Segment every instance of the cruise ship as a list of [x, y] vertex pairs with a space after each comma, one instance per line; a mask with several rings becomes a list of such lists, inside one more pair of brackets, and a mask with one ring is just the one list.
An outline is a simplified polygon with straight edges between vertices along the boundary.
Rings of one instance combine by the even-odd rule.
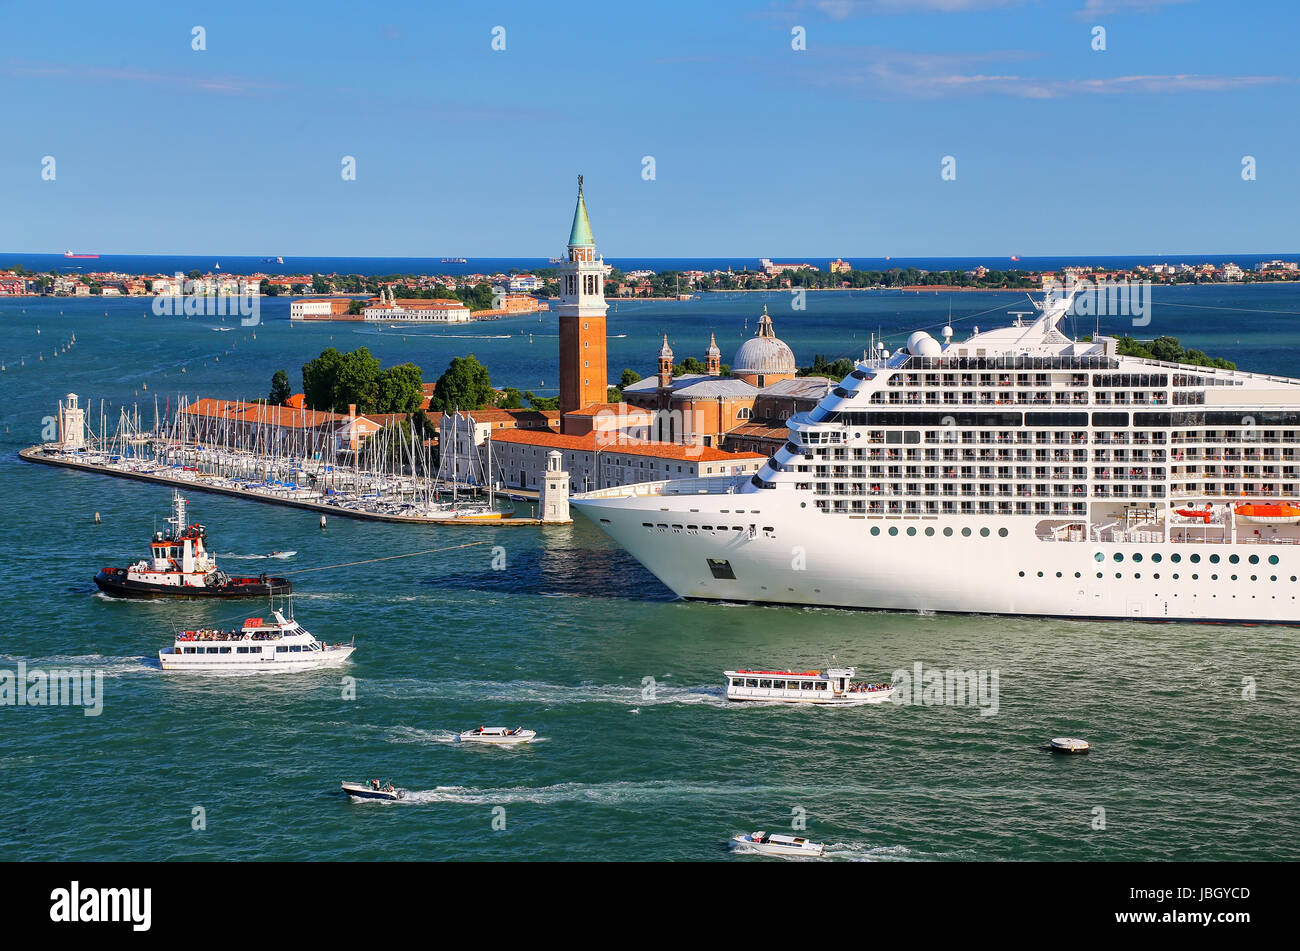
[[1072, 297], [1048, 293], [1028, 319], [955, 342], [950, 326], [941, 329], [942, 342], [918, 330], [896, 354], [880, 351], [862, 362], [812, 410], [788, 418], [788, 440], [755, 475], [635, 484], [577, 494], [572, 503], [682, 598], [908, 611], [1263, 623], [1300, 623], [1300, 379], [1121, 356], [1116, 338], [1076, 341], [1062, 331]]

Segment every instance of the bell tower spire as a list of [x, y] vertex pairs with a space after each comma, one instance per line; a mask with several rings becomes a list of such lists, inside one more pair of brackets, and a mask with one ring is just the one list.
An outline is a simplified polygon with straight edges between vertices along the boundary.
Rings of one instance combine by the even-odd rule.
[[579, 175], [577, 198], [565, 261], [559, 268], [561, 300], [557, 308], [560, 328], [560, 408], [562, 414], [607, 401], [606, 312], [603, 283], [609, 269], [597, 252], [584, 195], [583, 176]]

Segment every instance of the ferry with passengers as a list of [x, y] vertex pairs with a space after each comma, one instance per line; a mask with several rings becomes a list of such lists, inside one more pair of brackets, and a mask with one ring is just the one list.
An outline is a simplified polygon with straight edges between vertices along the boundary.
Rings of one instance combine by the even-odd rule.
[[[1300, 624], [1300, 379], [1121, 355], [1117, 337], [1077, 339], [1067, 333], [1074, 295], [1047, 293], [1036, 318], [956, 340], [947, 326], [939, 339], [917, 330], [896, 354], [882, 349], [863, 361], [811, 410], [788, 418], [788, 439], [754, 475], [632, 484], [578, 493], [571, 502], [682, 598], [930, 612]], [[794, 550], [804, 570], [791, 569]]]
[[273, 609], [271, 618], [247, 618], [238, 630], [196, 629], [177, 632], [173, 646], [158, 651], [162, 669], [206, 673], [258, 672], [291, 672], [338, 665], [347, 660], [355, 650], [352, 644], [326, 644], [319, 641], [295, 620]]
[[857, 668], [847, 667], [799, 672], [766, 670], [733, 670], [724, 672], [727, 679], [726, 695], [728, 700], [767, 703], [833, 705], [859, 705], [881, 703], [894, 697], [895, 689], [891, 684], [858, 682], [853, 680]]

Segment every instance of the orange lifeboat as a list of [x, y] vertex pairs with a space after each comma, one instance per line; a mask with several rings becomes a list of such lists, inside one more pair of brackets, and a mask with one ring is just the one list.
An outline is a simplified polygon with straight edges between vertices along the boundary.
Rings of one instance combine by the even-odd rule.
[[1190, 519], [1201, 519], [1204, 523], [1208, 524], [1211, 520], [1213, 513], [1213, 509], [1208, 506], [1203, 509], [1181, 509], [1175, 510], [1177, 515]]
[[1295, 524], [1300, 523], [1300, 506], [1289, 503], [1262, 503], [1252, 502], [1238, 505], [1235, 509], [1235, 514], [1244, 521], [1261, 524]]

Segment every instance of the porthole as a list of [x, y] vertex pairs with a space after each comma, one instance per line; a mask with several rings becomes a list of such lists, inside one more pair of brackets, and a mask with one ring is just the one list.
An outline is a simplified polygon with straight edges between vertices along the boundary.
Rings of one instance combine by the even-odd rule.
[[888, 534], [891, 536], [897, 536], [898, 532], [897, 527], [890, 527], [888, 530]]
[[1134, 553], [1132, 556], [1132, 561], [1140, 563], [1143, 559], [1142, 553]]
[[1240, 559], [1237, 554], [1233, 554], [1229, 556], [1229, 562], [1234, 565], [1239, 563]]
[[1234, 581], [1234, 582], [1238, 580], [1238, 575], [1234, 574], [1230, 576], [1230, 580]]
[[1133, 575], [1134, 579], [1139, 579], [1142, 577], [1140, 572], [1138, 572]]
[[1104, 561], [1104, 553], [1098, 552], [1094, 555], [1095, 561], [1100, 562]]
[[906, 534], [910, 537], [916, 535], [916, 527], [907, 527]]
[[872, 536], [878, 536], [880, 533], [880, 528], [877, 526], [873, 526], [870, 531]]
[[1253, 554], [1249, 556], [1249, 564], [1255, 565], [1259, 563], [1259, 556]]
[[986, 527], [980, 529], [980, 533], [981, 537], [988, 537], [990, 534], [990, 530]]
[[943, 535], [946, 537], [951, 537], [953, 534], [953, 529], [950, 527], [945, 527], [943, 530]]
[[1152, 575], [1152, 576], [1154, 580], [1159, 580], [1160, 576], [1158, 572]]
[[1076, 579], [1081, 578], [1081, 574], [1080, 572], [1076, 572], [1075, 571], [1074, 576]]
[[1103, 574], [1102, 572], [1098, 572], [1097, 571], [1096, 576], [1099, 580], [1103, 578]]
[[1211, 554], [1209, 557], [1209, 562], [1212, 564], [1218, 564], [1220, 561], [1220, 556], [1217, 554]]
[[1277, 565], [1279, 561], [1278, 556], [1274, 555], [1270, 555], [1267, 562], [1271, 565]]
[[971, 529], [968, 527], [964, 527], [962, 530], [963, 537], [969, 537], [971, 534]]
[[1273, 575], [1269, 577], [1271, 582], [1276, 582], [1277, 580], [1277, 575]]
[[1161, 562], [1162, 558], [1161, 554], [1157, 552], [1152, 554], [1151, 558], [1153, 562], [1157, 563]]
[[1175, 572], [1172, 576], [1173, 580], [1178, 580], [1179, 578], [1179, 574]]
[[1181, 554], [1175, 553], [1170, 556], [1172, 563], [1181, 563]]
[[936, 533], [933, 527], [927, 527], [925, 530], [925, 536], [932, 536]]
[[1190, 557], [1191, 563], [1196, 564], [1200, 562], [1201, 556], [1197, 553], [1193, 553]]
[[1123, 554], [1117, 551], [1113, 556], [1114, 562], [1119, 563], [1123, 561]]
[[1059, 571], [1055, 573], [1057, 578], [1062, 578], [1062, 572]]
[[1191, 580], [1195, 581], [1199, 579], [1199, 574], [1195, 573], [1191, 576]]
[[1258, 579], [1256, 575], [1251, 575], [1250, 580], [1253, 582], [1257, 581]]
[[1019, 572], [1019, 577], [1025, 577], [1025, 573], [1023, 570]]
[[1004, 528], [1000, 528], [998, 532], [999, 536], [1004, 538], [1008, 536], [1008, 529]]
[[1041, 571], [1037, 572], [1037, 577], [1041, 578], [1043, 577], [1043, 573], [1044, 572]]
[[1211, 580], [1213, 581], [1217, 581], [1219, 576], [1218, 577], [1217, 573], [1211, 575]]
[[1116, 579], [1121, 579], [1122, 577], [1122, 573], [1118, 572], [1117, 571], [1115, 575]]

